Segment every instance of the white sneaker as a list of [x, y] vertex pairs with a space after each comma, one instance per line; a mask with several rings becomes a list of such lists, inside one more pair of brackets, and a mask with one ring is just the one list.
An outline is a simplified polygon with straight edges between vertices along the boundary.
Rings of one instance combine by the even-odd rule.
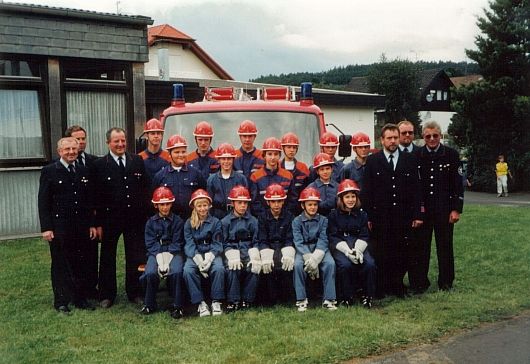
[[213, 301], [211, 306], [212, 310], [212, 315], [215, 316], [221, 315], [223, 311], [222, 312], [221, 302], [217, 301]]
[[210, 316], [210, 311], [208, 305], [206, 304], [207, 303], [203, 301], [198, 305], [198, 309], [199, 315], [200, 317], [209, 316]]
[[322, 306], [324, 308], [331, 311], [337, 310], [336, 304], [335, 301], [325, 300], [324, 299]]
[[308, 300], [306, 299], [302, 300], [300, 300], [296, 302], [296, 304], [298, 312], [305, 312], [307, 309], [308, 304]]

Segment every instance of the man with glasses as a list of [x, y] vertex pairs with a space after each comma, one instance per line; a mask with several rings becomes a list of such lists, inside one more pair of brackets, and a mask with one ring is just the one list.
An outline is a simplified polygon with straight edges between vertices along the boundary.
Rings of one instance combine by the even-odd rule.
[[454, 276], [453, 233], [454, 224], [458, 222], [463, 208], [463, 192], [462, 177], [459, 173], [459, 155], [457, 151], [441, 143], [441, 127], [435, 120], [424, 123], [422, 133], [425, 145], [417, 152], [425, 213], [424, 222], [419, 232], [420, 243], [423, 251], [421, 261], [421, 278], [420, 287], [425, 290], [430, 284], [428, 277], [432, 234], [434, 230], [439, 271], [438, 278], [438, 286], [440, 290], [450, 290], [453, 284]]
[[407, 120], [403, 120], [397, 124], [399, 131], [399, 147], [400, 151], [405, 152], [415, 152], [420, 149], [420, 148], [413, 143], [414, 137], [414, 127], [413, 123]]

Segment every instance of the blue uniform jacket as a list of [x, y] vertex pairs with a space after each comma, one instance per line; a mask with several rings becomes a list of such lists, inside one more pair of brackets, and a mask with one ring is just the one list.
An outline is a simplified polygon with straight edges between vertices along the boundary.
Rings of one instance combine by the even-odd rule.
[[[295, 159], [295, 166], [293, 170], [288, 170], [292, 174], [294, 181], [294, 187], [297, 198], [301, 191], [306, 187], [308, 183], [309, 173], [309, 169], [306, 164]], [[287, 170], [285, 167], [285, 158], [281, 162], [281, 167]]]
[[233, 171], [228, 179], [224, 179], [220, 171], [211, 175], [210, 175], [207, 181], [207, 191], [212, 200], [212, 208], [210, 213], [217, 218], [221, 219], [229, 213], [231, 209], [229, 206], [231, 202], [228, 198], [229, 193], [232, 188], [237, 185], [242, 185], [248, 188], [248, 182], [246, 177]]
[[191, 167], [193, 167], [200, 171], [205, 181], [209, 178], [209, 176], [219, 170], [219, 163], [212, 148], [208, 152], [205, 156], [201, 156], [197, 151], [190, 153], [187, 157], [187, 164]]
[[240, 147], [236, 152], [237, 156], [234, 161], [234, 170], [239, 173], [242, 173], [246, 178], [250, 178], [250, 175], [257, 170], [264, 166], [264, 162], [261, 150], [255, 148], [252, 152], [246, 152]]
[[187, 257], [192, 258], [197, 254], [203, 254], [210, 252], [217, 256], [223, 251], [223, 240], [221, 224], [220, 220], [215, 217], [209, 215], [197, 229], [192, 228], [190, 219], [187, 220], [184, 226], [184, 237], [185, 243], [184, 250]]
[[325, 252], [328, 252], [328, 238], [327, 234], [328, 220], [326, 217], [319, 214], [312, 218], [307, 217], [305, 213], [302, 213], [294, 219], [292, 223], [294, 245], [299, 254], [313, 253], [314, 249], [319, 249]]
[[335, 209], [330, 212], [328, 216], [328, 233], [330, 249], [333, 251], [336, 249], [336, 245], [341, 241], [346, 241], [349, 247], [353, 248], [356, 240], [359, 239], [363, 240], [367, 242], [369, 238], [368, 219], [366, 212], [361, 209], [354, 209], [350, 212]]
[[251, 207], [251, 211], [254, 216], [258, 216], [266, 211], [268, 207], [264, 199], [266, 188], [270, 185], [276, 183], [281, 185], [285, 191], [287, 198], [283, 207], [293, 212], [297, 204], [297, 197], [295, 193], [293, 177], [291, 173], [281, 167], [275, 170], [271, 170], [265, 167], [263, 167], [251, 175], [249, 184], [250, 186], [250, 193], [252, 198]]
[[345, 179], [349, 179], [353, 180], [357, 182], [361, 190], [363, 189], [363, 177], [365, 168], [365, 164], [361, 164], [355, 159], [343, 167], [341, 172], [340, 181]]
[[160, 149], [157, 153], [152, 153], [147, 149], [146, 149], [138, 154], [144, 161], [145, 170], [151, 181], [154, 178], [155, 174], [170, 163], [170, 156], [168, 152], [164, 150]]
[[174, 255], [183, 253], [183, 221], [179, 216], [172, 213], [167, 217], [161, 217], [158, 213], [147, 220], [145, 227], [145, 244], [147, 252], [147, 257], [151, 256], [155, 256], [159, 253], [168, 252]]
[[270, 210], [270, 208], [258, 217], [258, 245], [259, 249], [275, 249], [293, 245], [292, 222], [294, 217], [290, 212], [285, 209], [282, 210], [278, 219], [274, 218]]
[[319, 213], [325, 216], [327, 216], [332, 210], [336, 208], [337, 193], [338, 187], [338, 183], [332, 179], [330, 181], [328, 184], [324, 184], [319, 178], [313, 182], [308, 185], [308, 187], [313, 187], [319, 190], [320, 194], [321, 201], [319, 203]]
[[241, 261], [249, 261], [248, 253], [248, 249], [255, 247], [257, 247], [258, 225], [258, 220], [247, 211], [243, 216], [239, 217], [232, 213], [224, 217], [221, 221], [223, 237], [223, 247], [224, 251], [231, 249], [236, 249], [240, 250]]
[[173, 211], [178, 214], [181, 218], [186, 219], [191, 215], [191, 209], [189, 206], [189, 202], [191, 198], [191, 194], [196, 190], [200, 188], [206, 188], [206, 183], [199, 171], [191, 166], [183, 165], [180, 171], [175, 170], [170, 164], [156, 174], [153, 181], [152, 190], [160, 186], [165, 186], [171, 189], [175, 197], [175, 201], [173, 204]]

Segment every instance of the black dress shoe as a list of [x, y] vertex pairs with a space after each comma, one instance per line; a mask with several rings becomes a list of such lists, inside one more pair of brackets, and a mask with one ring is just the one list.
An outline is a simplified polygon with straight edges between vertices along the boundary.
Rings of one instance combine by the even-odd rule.
[[112, 301], [108, 299], [105, 299], [101, 301], [100, 304], [101, 307], [106, 309], [111, 307], [113, 304], [113, 302]]
[[57, 312], [61, 313], [62, 314], [69, 315], [71, 311], [68, 307], [67, 305], [62, 305], [58, 307], [56, 307]]
[[174, 319], [180, 319], [184, 317], [184, 315], [182, 309], [178, 307], [174, 308], [170, 312], [170, 316]]
[[91, 304], [86, 300], [83, 300], [79, 301], [74, 304], [76, 308], [84, 310], [93, 310], [95, 309], [93, 305]]
[[140, 309], [140, 314], [145, 315], [149, 315], [155, 312], [155, 310], [151, 308], [150, 308], [147, 306], [143, 306], [141, 310]]

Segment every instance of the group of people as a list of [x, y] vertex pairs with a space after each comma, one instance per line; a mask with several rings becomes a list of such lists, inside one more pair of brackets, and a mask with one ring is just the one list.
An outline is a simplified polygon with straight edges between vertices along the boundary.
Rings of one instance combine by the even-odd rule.
[[214, 130], [207, 121], [198, 122], [193, 132], [197, 149], [189, 154], [187, 140], [180, 135], [171, 135], [162, 149], [163, 127], [158, 119], [150, 119], [143, 128], [148, 147], [138, 155], [128, 153], [125, 130], [111, 127], [106, 136], [109, 153], [99, 159], [86, 153], [86, 131], [78, 126], [70, 127], [57, 145], [60, 159], [42, 169], [39, 193], [39, 212], [43, 237], [50, 245], [54, 308], [68, 314], [70, 302], [79, 309], [94, 309], [88, 299], [96, 299], [103, 308], [111, 308], [116, 298], [116, 250], [119, 237], [123, 236], [126, 263], [125, 286], [128, 300], [142, 305], [141, 314], [150, 314], [158, 309], [156, 298], [160, 282], [165, 278], [172, 301], [169, 311], [172, 318], [182, 318], [186, 290], [200, 317], [250, 308], [255, 303], [295, 303], [299, 312], [308, 308], [307, 280], [321, 282], [322, 307], [329, 310], [337, 310], [337, 304], [352, 305], [358, 298], [364, 307], [371, 308], [374, 300], [390, 295], [404, 297], [408, 291], [403, 279], [407, 273], [411, 293], [424, 293], [430, 285], [428, 277], [432, 234], [434, 230], [439, 265], [438, 288], [450, 290], [454, 281], [453, 227], [462, 212], [463, 198], [458, 152], [440, 143], [441, 131], [437, 122], [426, 122], [421, 130], [426, 145], [420, 148], [413, 144], [414, 126], [408, 121], [385, 125], [381, 131], [382, 151], [370, 154], [371, 142], [369, 136], [359, 132], [352, 136], [351, 145], [356, 157], [347, 165], [335, 158], [339, 141], [332, 132], [323, 132], [319, 140], [320, 150], [310, 167], [295, 158], [300, 142], [295, 133], [287, 133], [280, 138], [268, 137], [259, 150], [254, 144], [258, 130], [252, 120], [242, 121], [237, 131], [242, 145], [237, 149], [227, 142], [212, 148]]

